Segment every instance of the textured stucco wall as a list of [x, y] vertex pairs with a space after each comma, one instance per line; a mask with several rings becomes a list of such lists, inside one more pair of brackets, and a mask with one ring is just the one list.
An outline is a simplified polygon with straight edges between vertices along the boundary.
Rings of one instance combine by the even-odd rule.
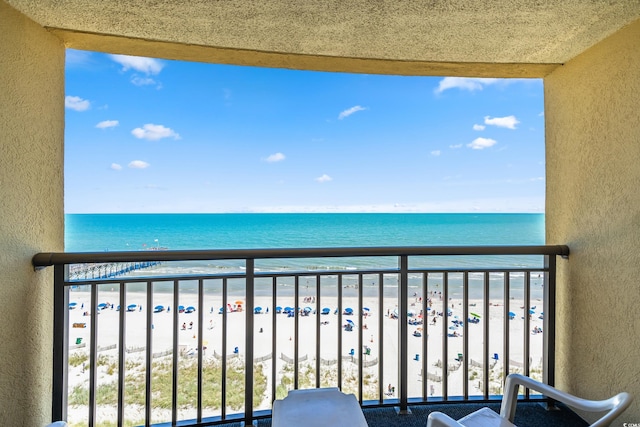
[[34, 272], [30, 262], [33, 255], [41, 251], [63, 251], [63, 148], [64, 126], [64, 47], [58, 39], [39, 26], [0, 1], [0, 280], [0, 423], [4, 426], [41, 426], [50, 421], [51, 407], [52, 323], [52, 270]]
[[603, 398], [621, 391], [628, 391], [635, 395], [635, 402], [619, 421], [640, 423], [640, 140], [640, 21], [637, 21], [567, 63], [545, 79], [545, 100], [547, 159], [547, 195], [546, 216], [548, 244], [568, 244], [571, 251], [570, 260], [561, 262], [558, 290], [558, 384], [580, 395], [591, 398]]

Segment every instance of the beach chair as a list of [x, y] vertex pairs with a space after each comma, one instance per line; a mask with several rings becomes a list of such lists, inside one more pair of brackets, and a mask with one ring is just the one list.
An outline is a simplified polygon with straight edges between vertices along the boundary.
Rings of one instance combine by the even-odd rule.
[[479, 427], [483, 426], [512, 427], [514, 422], [519, 386], [540, 392], [545, 396], [560, 402], [572, 408], [591, 413], [604, 413], [602, 417], [590, 425], [594, 427], [600, 427], [607, 426], [627, 409], [633, 399], [629, 393], [622, 392], [608, 399], [602, 400], [589, 400], [580, 398], [519, 374], [511, 374], [506, 377], [505, 391], [499, 414], [486, 407], [472, 413], [457, 421], [440, 412], [432, 412], [427, 418], [427, 427], [451, 427], [470, 426]]

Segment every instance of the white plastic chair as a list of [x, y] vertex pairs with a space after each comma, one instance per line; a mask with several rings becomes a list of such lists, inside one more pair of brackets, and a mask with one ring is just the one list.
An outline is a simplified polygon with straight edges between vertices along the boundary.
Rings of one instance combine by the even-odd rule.
[[519, 374], [511, 374], [506, 377], [505, 391], [499, 415], [488, 408], [483, 408], [457, 421], [440, 412], [434, 412], [429, 415], [427, 422], [427, 427], [512, 427], [515, 415], [519, 385], [537, 391], [548, 397], [560, 402], [568, 406], [585, 412], [600, 413], [607, 412], [590, 426], [599, 427], [607, 426], [621, 414], [631, 404], [632, 396], [628, 393], [622, 392], [608, 399], [602, 400], [588, 400], [577, 397]]

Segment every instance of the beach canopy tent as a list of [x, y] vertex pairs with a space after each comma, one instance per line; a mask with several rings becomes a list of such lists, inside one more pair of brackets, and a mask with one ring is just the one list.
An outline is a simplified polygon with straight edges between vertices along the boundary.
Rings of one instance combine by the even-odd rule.
[[328, 315], [330, 313], [330, 309], [326, 307], [322, 309], [321, 314], [326, 315]]

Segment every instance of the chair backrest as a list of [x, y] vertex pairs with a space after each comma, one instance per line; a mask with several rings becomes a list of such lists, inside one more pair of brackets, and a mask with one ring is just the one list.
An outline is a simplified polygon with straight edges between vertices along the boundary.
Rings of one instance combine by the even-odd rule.
[[629, 393], [623, 392], [604, 400], [591, 400], [580, 398], [519, 374], [510, 374], [507, 378], [505, 386], [505, 392], [502, 403], [500, 415], [513, 422], [515, 414], [515, 409], [517, 401], [518, 389], [520, 385], [529, 389], [537, 391], [570, 407], [583, 411], [593, 413], [600, 413], [607, 412], [590, 426], [595, 427], [607, 426], [623, 412], [627, 409], [633, 399]]

